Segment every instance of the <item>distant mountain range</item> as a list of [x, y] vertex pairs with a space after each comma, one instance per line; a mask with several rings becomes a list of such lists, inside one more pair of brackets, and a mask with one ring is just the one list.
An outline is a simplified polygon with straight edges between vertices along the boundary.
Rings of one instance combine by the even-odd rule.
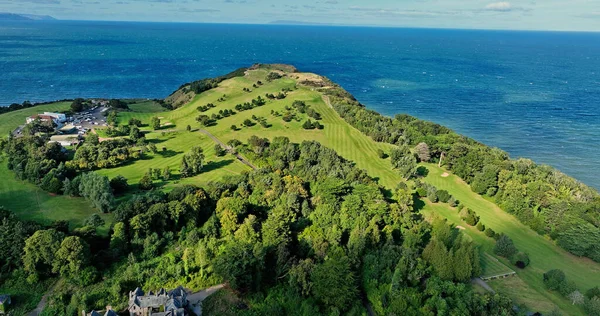
[[8, 13], [0, 12], [0, 21], [29, 21], [52, 20], [56, 20], [55, 18], [47, 15], [38, 15], [26, 14]]

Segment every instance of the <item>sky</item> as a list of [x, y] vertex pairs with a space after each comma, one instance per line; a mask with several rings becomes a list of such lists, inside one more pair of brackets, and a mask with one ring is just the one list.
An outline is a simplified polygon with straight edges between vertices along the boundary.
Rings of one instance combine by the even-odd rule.
[[275, 21], [289, 21], [322, 24], [441, 28], [542, 30], [585, 31], [600, 31], [600, 0], [530, 0], [508, 1], [479, 0], [281, 0], [0, 0], [0, 12], [5, 12], [50, 15], [58, 19], [81, 20], [130, 21], [183, 22], [216, 23], [240, 23], [263, 24]]

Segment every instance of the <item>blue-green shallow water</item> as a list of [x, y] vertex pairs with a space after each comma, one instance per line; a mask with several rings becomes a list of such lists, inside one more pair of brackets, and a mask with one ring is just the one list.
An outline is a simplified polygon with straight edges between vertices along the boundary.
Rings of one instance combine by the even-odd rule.
[[487, 31], [275, 26], [84, 22], [64, 22], [0, 23], [0, 106], [25, 100], [40, 101], [79, 97], [164, 97], [184, 83], [192, 80], [219, 75], [256, 62], [295, 64], [299, 69], [325, 75], [340, 84], [370, 108], [387, 115], [406, 113], [442, 124], [487, 144], [500, 147], [515, 157], [521, 156], [552, 165], [590, 185], [600, 188], [600, 33], [566, 33]]

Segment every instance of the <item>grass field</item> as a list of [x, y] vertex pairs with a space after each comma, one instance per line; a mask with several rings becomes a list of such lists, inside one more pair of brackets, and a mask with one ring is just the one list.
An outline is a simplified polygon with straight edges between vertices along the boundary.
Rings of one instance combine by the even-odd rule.
[[482, 277], [484, 278], [506, 274], [514, 272], [514, 270], [510, 268], [499, 260], [493, 256], [486, 252], [481, 254], [481, 264], [483, 272]]
[[0, 137], [4, 137], [8, 135], [9, 132], [11, 132], [19, 126], [25, 124], [25, 119], [29, 116], [45, 112], [49, 112], [64, 111], [70, 109], [71, 102], [59, 102], [55, 103], [37, 106], [30, 108], [15, 111], [6, 113], [0, 115]]
[[[530, 290], [536, 291], [559, 306], [570, 314], [578, 314], [582, 312], [573, 306], [558, 294], [548, 292], [544, 287], [542, 280], [542, 273], [552, 269], [560, 269], [564, 271], [568, 279], [575, 282], [580, 290], [584, 291], [600, 284], [600, 264], [586, 258], [577, 257], [561, 249], [551, 241], [535, 232], [521, 223], [513, 216], [503, 211], [495, 204], [472, 192], [465, 182], [453, 175], [446, 177], [441, 176], [445, 171], [432, 164], [426, 164], [429, 173], [425, 181], [434, 185], [439, 189], [443, 189], [448, 191], [466, 206], [474, 210], [480, 216], [482, 223], [491, 228], [498, 233], [504, 233], [511, 237], [518, 249], [529, 254], [531, 261], [530, 265], [525, 269], [515, 269], [520, 278], [529, 286]], [[452, 222], [465, 227], [464, 231], [474, 239], [481, 246], [483, 251], [490, 253], [494, 245], [494, 241], [472, 227], [470, 227], [459, 218], [457, 211], [446, 206], [438, 204], [433, 205], [429, 204], [425, 207], [425, 212], [438, 214], [447, 218]], [[504, 263], [508, 265], [507, 260], [501, 259]]]
[[[271, 139], [277, 136], [285, 136], [294, 142], [301, 142], [305, 140], [315, 140], [335, 150], [344, 157], [355, 162], [358, 167], [367, 170], [371, 176], [378, 178], [381, 184], [393, 188], [403, 179], [392, 170], [389, 159], [380, 159], [377, 155], [377, 148], [389, 152], [391, 145], [377, 143], [350, 126], [331, 108], [324, 102], [320, 93], [313, 91], [309, 88], [302, 87], [289, 93], [285, 100], [269, 100], [266, 105], [247, 111], [243, 111], [218, 121], [217, 125], [204, 128], [224, 142], [235, 138], [244, 142], [251, 136], [255, 135]], [[195, 108], [201, 105], [212, 103], [218, 106], [203, 113], [209, 116], [221, 110], [229, 109], [234, 110], [235, 105], [249, 101], [260, 96], [264, 97], [265, 93], [276, 93], [285, 88], [294, 88], [296, 84], [295, 80], [287, 78], [269, 82], [264, 79], [267, 71], [259, 70], [246, 77], [239, 77], [221, 83], [219, 87], [196, 96], [192, 102], [174, 111], [161, 113], [141, 112], [143, 108], [138, 108], [136, 112], [120, 112], [118, 119], [120, 123], [125, 123], [132, 118], [140, 119], [145, 125], [150, 124], [150, 119], [155, 116], [161, 117], [161, 121], [173, 124], [164, 130], [153, 131], [146, 125], [141, 129], [147, 133], [146, 138], [155, 143], [158, 148], [166, 147], [169, 155], [156, 154], [145, 160], [136, 161], [126, 166], [98, 171], [102, 174], [112, 177], [120, 174], [129, 179], [131, 184], [136, 184], [149, 168], [163, 168], [167, 165], [177, 174], [182, 155], [193, 145], [202, 145], [207, 160], [211, 162], [207, 171], [193, 178], [171, 181], [164, 185], [168, 187], [182, 183], [202, 184], [229, 174], [235, 174], [250, 169], [230, 156], [218, 157], [214, 155], [214, 142], [198, 131], [189, 132], [185, 131], [187, 124], [194, 129], [201, 127], [195, 118], [201, 113]], [[290, 107], [294, 100], [304, 100], [322, 115], [321, 123], [326, 127], [322, 130], [303, 130], [301, 126], [308, 116], [302, 115], [300, 120], [287, 123], [280, 117], [271, 115], [271, 111], [283, 112], [286, 105]], [[271, 127], [265, 128], [257, 124], [251, 127], [242, 127], [242, 122], [247, 119], [251, 119], [253, 115], [266, 118]], [[265, 84], [249, 93], [241, 90], [245, 87], [250, 88], [258, 80], [262, 80]], [[236, 132], [230, 129], [231, 124], [242, 128]], [[217, 102], [224, 95], [228, 96], [224, 102]]]
[[[45, 224], [49, 224], [56, 220], [68, 220], [71, 228], [80, 227], [86, 218], [97, 212], [90, 206], [90, 202], [82, 198], [75, 198], [63, 196], [54, 196], [25, 181], [16, 180], [12, 171], [8, 170], [5, 161], [0, 161], [0, 173], [2, 176], [2, 181], [0, 181], [0, 206], [3, 206], [14, 213], [20, 218], [24, 220], [30, 220]], [[112, 219], [112, 214], [99, 214], [107, 222], [103, 227], [99, 228], [99, 233], [104, 234], [108, 233]]]
[[128, 104], [129, 109], [134, 112], [156, 113], [160, 112], [164, 112], [167, 110], [164, 108], [158, 103], [154, 101], [150, 100], [135, 100], [135, 102], [133, 103]]

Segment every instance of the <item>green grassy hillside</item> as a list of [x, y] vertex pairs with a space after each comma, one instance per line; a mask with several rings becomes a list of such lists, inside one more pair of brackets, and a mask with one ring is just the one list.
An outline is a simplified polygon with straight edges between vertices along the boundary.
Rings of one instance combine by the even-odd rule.
[[57, 102], [49, 104], [36, 106], [29, 108], [6, 113], [0, 115], [0, 137], [4, 137], [19, 126], [24, 124], [27, 117], [47, 111], [48, 112], [57, 112], [69, 110], [71, 102]]
[[[13, 212], [20, 218], [24, 220], [30, 220], [45, 224], [50, 224], [56, 220], [65, 220], [69, 221], [71, 228], [82, 226], [84, 220], [93, 214], [98, 212], [91, 207], [89, 202], [82, 198], [75, 198], [53, 195], [46, 192], [34, 185], [25, 181], [16, 180], [4, 161], [0, 162], [0, 173], [2, 180], [0, 183], [0, 205]], [[99, 214], [105, 221], [105, 225], [99, 229], [99, 233], [108, 233], [112, 219], [112, 214]]]
[[[552, 269], [560, 269], [564, 271], [568, 279], [573, 281], [582, 289], [586, 290], [600, 284], [600, 264], [588, 259], [575, 256], [558, 247], [551, 241], [540, 235], [521, 223], [513, 216], [503, 211], [495, 204], [472, 192], [469, 186], [459, 178], [454, 175], [442, 176], [446, 171], [432, 164], [426, 164], [429, 173], [425, 181], [434, 185], [439, 189], [448, 191], [467, 207], [473, 209], [481, 217], [481, 222], [498, 233], [504, 233], [511, 237], [518, 249], [528, 253], [531, 259], [531, 263], [525, 270], [514, 268], [520, 278], [528, 285], [548, 299], [558, 304], [563, 310], [567, 310], [571, 313], [577, 312], [568, 301], [558, 294], [546, 292], [542, 280], [542, 273]], [[484, 252], [490, 254], [494, 245], [494, 241], [473, 227], [469, 226], [461, 220], [456, 209], [451, 209], [444, 204], [427, 205], [425, 212], [438, 214], [446, 218], [451, 222], [467, 228], [463, 230], [479, 244]], [[513, 297], [519, 297], [519, 289], [514, 289]], [[508, 265], [507, 259], [498, 258]], [[503, 280], [498, 280], [493, 283], [502, 284]]]
[[[196, 95], [187, 92], [184, 99], [192, 100], [173, 111], [164, 111], [151, 101], [136, 104], [131, 111], [119, 112], [119, 123], [126, 123], [132, 118], [141, 119], [147, 140], [157, 146], [159, 152], [117, 168], [99, 170], [98, 173], [111, 177], [123, 174], [135, 186], [149, 168], [158, 169], [169, 167], [175, 176], [167, 182], [155, 183], [167, 189], [187, 183], [201, 185], [228, 175], [234, 175], [251, 169], [231, 155], [217, 157], [214, 150], [215, 142], [198, 129], [204, 129], [225, 143], [234, 138], [244, 142], [252, 135], [272, 139], [278, 136], [284, 136], [295, 142], [315, 140], [332, 149], [345, 158], [354, 162], [359, 168], [364, 169], [382, 185], [391, 190], [404, 179], [392, 168], [389, 158], [381, 159], [376, 151], [390, 152], [392, 145], [376, 142], [345, 122], [328, 103], [328, 99], [310, 85], [300, 84], [307, 81], [320, 82], [320, 77], [312, 74], [289, 73], [281, 79], [267, 81], [268, 69], [257, 69], [246, 72], [245, 76], [224, 80], [218, 87]], [[518, 303], [539, 311], [548, 312], [558, 307], [564, 312], [572, 315], [581, 314], [580, 308], [572, 305], [558, 294], [546, 291], [542, 283], [542, 274], [551, 269], [562, 269], [570, 280], [574, 281], [582, 291], [600, 284], [600, 264], [571, 255], [504, 212], [495, 204], [472, 192], [469, 186], [454, 175], [441, 176], [446, 171], [432, 164], [425, 164], [429, 171], [425, 181], [449, 192], [468, 207], [476, 211], [485, 225], [510, 236], [519, 250], [529, 253], [532, 265], [523, 270], [515, 269], [504, 259], [495, 257], [492, 252], [494, 241], [461, 220], [457, 211], [444, 204], [426, 203], [422, 211], [427, 216], [439, 215], [464, 228], [464, 232], [480, 247], [483, 257], [484, 276], [514, 270], [519, 276], [490, 282], [496, 290], [507, 293]], [[16, 181], [3, 163], [0, 169], [3, 181], [0, 185], [0, 203], [24, 218], [46, 223], [56, 219], [69, 219], [74, 227], [94, 212], [84, 200], [49, 195], [33, 185]], [[207, 165], [201, 174], [190, 178], [180, 179], [178, 171], [182, 156], [194, 145], [199, 145], [204, 149]], [[273, 112], [285, 113], [295, 100], [304, 101], [320, 114], [323, 129], [305, 130], [301, 126], [309, 117], [296, 111], [296, 120], [286, 122]], [[23, 122], [26, 116], [44, 110], [64, 110], [69, 104], [58, 103], [51, 105], [0, 115], [0, 131], [9, 131]], [[288, 90], [287, 97], [281, 100], [268, 100], [265, 105], [246, 111], [235, 110], [235, 106], [269, 93], [277, 94], [284, 89]], [[203, 127], [195, 120], [198, 115], [211, 115], [227, 109], [236, 111], [236, 115], [219, 119], [215, 126]], [[262, 118], [271, 126], [267, 128], [257, 124], [247, 128], [242, 125], [245, 120], [253, 121], [253, 116]], [[149, 122], [156, 115], [166, 127], [156, 131], [150, 129]], [[205, 112], [199, 112], [196, 108], [210, 103], [217, 106]], [[235, 124], [239, 129], [234, 132], [231, 128]], [[253, 87], [259, 80], [264, 84]], [[186, 131], [188, 124], [193, 130]], [[174, 93], [180, 96], [185, 93]]]

